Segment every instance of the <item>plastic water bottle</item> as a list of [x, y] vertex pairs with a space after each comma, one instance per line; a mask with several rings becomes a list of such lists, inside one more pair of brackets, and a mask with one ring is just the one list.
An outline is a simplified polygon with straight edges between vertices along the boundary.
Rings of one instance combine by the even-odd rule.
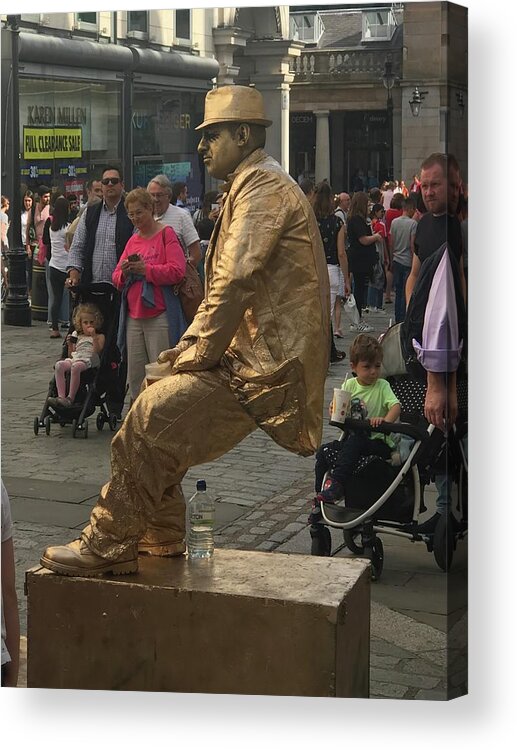
[[190, 499], [188, 503], [189, 530], [187, 543], [189, 560], [207, 559], [213, 557], [214, 546], [215, 499], [206, 491], [206, 482], [203, 480], [198, 480], [196, 484], [196, 491]]

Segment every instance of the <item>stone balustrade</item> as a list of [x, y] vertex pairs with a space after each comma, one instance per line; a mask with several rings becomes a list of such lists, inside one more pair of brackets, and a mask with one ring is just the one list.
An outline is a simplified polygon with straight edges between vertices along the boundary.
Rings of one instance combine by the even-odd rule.
[[[360, 50], [347, 50], [307, 49], [302, 52], [301, 56], [295, 59], [294, 63], [295, 83], [304, 80], [338, 79], [342, 77], [350, 78], [356, 76], [362, 80], [367, 79], [378, 82], [382, 76], [387, 55], [385, 50], [374, 51], [370, 49]], [[401, 72], [402, 55], [400, 51], [396, 50], [391, 53], [394, 74], [400, 78]]]

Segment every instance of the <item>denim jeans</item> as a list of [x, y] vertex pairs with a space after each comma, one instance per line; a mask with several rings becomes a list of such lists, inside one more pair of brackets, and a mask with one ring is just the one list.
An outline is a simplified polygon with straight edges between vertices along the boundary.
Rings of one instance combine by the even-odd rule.
[[437, 491], [436, 510], [440, 515], [450, 511], [452, 504], [451, 492], [452, 484], [452, 480], [448, 474], [437, 474], [435, 477], [435, 484]]
[[395, 322], [398, 323], [404, 321], [406, 309], [405, 294], [405, 285], [411, 269], [411, 266], [405, 266], [393, 260], [392, 266], [393, 276], [393, 285], [395, 292]]
[[[69, 321], [70, 311], [70, 294], [66, 288], [63, 293], [58, 314], [58, 322], [65, 323]], [[54, 300], [54, 293], [52, 285], [50, 281], [50, 267], [47, 259], [45, 262], [45, 271], [48, 300], [48, 317], [47, 322], [51, 324], [51, 311]]]
[[368, 287], [367, 302], [368, 307], [373, 307], [378, 309], [382, 309], [383, 305], [383, 289], [378, 289], [369, 285]]

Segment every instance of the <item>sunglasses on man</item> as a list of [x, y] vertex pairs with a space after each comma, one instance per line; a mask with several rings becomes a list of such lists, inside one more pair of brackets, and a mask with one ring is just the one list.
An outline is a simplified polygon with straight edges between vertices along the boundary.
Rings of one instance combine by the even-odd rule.
[[112, 185], [116, 185], [120, 183], [121, 181], [119, 177], [111, 177], [109, 178], [103, 178], [101, 181], [102, 185], [106, 186], [110, 184]]

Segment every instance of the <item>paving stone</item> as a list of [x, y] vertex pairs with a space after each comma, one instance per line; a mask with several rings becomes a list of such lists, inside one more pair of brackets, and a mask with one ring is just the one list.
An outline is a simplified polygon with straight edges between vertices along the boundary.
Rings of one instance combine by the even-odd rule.
[[386, 698], [396, 698], [403, 699], [408, 689], [406, 686], [389, 682], [379, 682], [379, 681], [370, 679], [370, 698], [374, 698], [378, 696]]
[[277, 546], [275, 542], [265, 541], [257, 545], [256, 549], [262, 551], [270, 551], [274, 549]]
[[370, 666], [371, 668], [375, 667], [387, 669], [391, 669], [400, 664], [401, 663], [401, 659], [397, 657], [389, 656], [384, 656], [372, 653], [370, 655]]
[[270, 529], [277, 525], [275, 521], [260, 521], [258, 525], [266, 529]]
[[448, 698], [447, 691], [441, 689], [439, 690], [419, 690], [415, 695], [415, 700], [427, 700], [446, 701]]
[[243, 543], [244, 544], [250, 544], [254, 542], [255, 541], [255, 537], [253, 535], [249, 534], [242, 534], [242, 535], [238, 537], [239, 542]]
[[261, 518], [265, 515], [263, 511], [254, 511], [246, 516], [246, 520], [255, 520]]
[[272, 520], [273, 519], [277, 521], [285, 521], [288, 517], [289, 516], [285, 513], [275, 513], [270, 516]]
[[440, 679], [446, 679], [446, 671], [438, 666], [417, 658], [410, 658], [402, 661], [402, 670], [407, 673], [426, 675], [436, 677]]
[[409, 687], [416, 687], [424, 689], [431, 689], [436, 687], [440, 680], [437, 678], [424, 675], [405, 673], [393, 670], [384, 669], [375, 667], [370, 670], [371, 679], [380, 682], [392, 682]]
[[288, 534], [293, 534], [298, 532], [305, 528], [306, 528], [307, 524], [305, 523], [298, 522], [294, 522], [289, 524], [285, 527], [284, 531], [290, 533]]
[[279, 531], [275, 532], [269, 536], [269, 540], [274, 542], [281, 543], [291, 536], [292, 535], [288, 532], [281, 530], [283, 531]]

